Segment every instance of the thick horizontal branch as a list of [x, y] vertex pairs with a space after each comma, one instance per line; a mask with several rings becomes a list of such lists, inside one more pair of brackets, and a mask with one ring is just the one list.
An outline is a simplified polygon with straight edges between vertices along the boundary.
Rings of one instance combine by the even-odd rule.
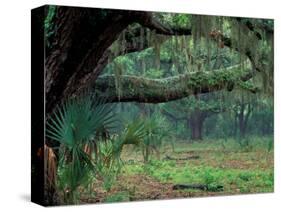
[[252, 73], [249, 68], [247, 72], [239, 69], [239, 66], [234, 66], [225, 70], [220, 70], [208, 72], [195, 72], [162, 79], [152, 79], [141, 77], [125, 75], [122, 76], [120, 82], [118, 90], [116, 87], [116, 80], [114, 75], [107, 75], [99, 77], [95, 83], [95, 91], [98, 93], [114, 102], [130, 102], [132, 101], [148, 103], [157, 103], [166, 102], [183, 98], [196, 94], [212, 92], [221, 90], [231, 88], [239, 82], [248, 80], [252, 77]]

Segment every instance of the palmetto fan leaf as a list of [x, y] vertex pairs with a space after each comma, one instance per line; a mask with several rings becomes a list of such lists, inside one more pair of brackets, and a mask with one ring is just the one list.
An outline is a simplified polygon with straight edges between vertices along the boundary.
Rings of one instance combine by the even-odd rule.
[[113, 108], [108, 104], [106, 104], [104, 99], [94, 98], [88, 95], [69, 100], [56, 109], [52, 117], [48, 120], [46, 133], [48, 137], [68, 146], [69, 147], [74, 147], [74, 146], [90, 140], [95, 134], [96, 130], [102, 127], [110, 128], [115, 120], [111, 112]]
[[142, 142], [143, 138], [146, 136], [145, 125], [144, 125], [145, 123], [143, 119], [136, 119], [136, 120], [129, 124], [127, 126], [124, 131], [123, 137], [124, 143], [122, 144], [133, 144], [137, 145]]

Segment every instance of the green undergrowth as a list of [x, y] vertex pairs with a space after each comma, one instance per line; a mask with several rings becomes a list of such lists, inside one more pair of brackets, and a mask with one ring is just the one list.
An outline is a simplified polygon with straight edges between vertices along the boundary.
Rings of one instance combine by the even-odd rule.
[[106, 196], [105, 202], [109, 203], [120, 202], [129, 201], [130, 199], [130, 194], [127, 192], [119, 192], [114, 194], [113, 194], [107, 197]]
[[205, 150], [203, 151], [212, 150], [217, 150], [221, 151], [222, 150], [234, 152], [248, 152], [252, 151], [263, 150], [272, 151], [273, 149], [273, 137], [271, 136], [267, 137], [249, 136], [248, 137], [242, 138], [224, 138], [213, 140], [215, 139], [207, 139], [201, 142], [197, 142], [189, 143], [187, 145], [187, 141], [184, 140], [179, 142], [175, 146], [175, 153], [179, 153], [187, 151], [198, 151]]
[[208, 144], [204, 143], [197, 143], [186, 145], [176, 145], [175, 152], [169, 152], [175, 157], [183, 157], [185, 152], [188, 152], [201, 157], [196, 160], [167, 160], [163, 159], [159, 160], [154, 159], [145, 164], [131, 160], [124, 166], [123, 174], [128, 175], [136, 175], [143, 174], [149, 176], [162, 183], [179, 184], [206, 184], [209, 186], [223, 185], [224, 189], [221, 193], [229, 194], [234, 193], [245, 193], [268, 192], [272, 192], [274, 181], [273, 163], [271, 159], [273, 154], [267, 150], [268, 140], [260, 140], [260, 142], [256, 140], [255, 144], [250, 151], [246, 151], [237, 144], [230, 140], [223, 152], [219, 141]]
[[139, 164], [129, 165], [126, 166], [126, 174], [145, 174], [150, 176], [156, 179], [161, 182], [165, 183], [180, 184], [196, 184], [219, 185], [223, 185], [226, 193], [238, 192], [242, 193], [261, 192], [269, 192], [273, 191], [273, 170], [249, 170], [227, 169], [210, 167], [202, 165], [198, 166], [194, 166], [187, 163], [183, 166], [176, 166], [175, 161], [170, 161], [166, 162], [154, 160], [148, 164], [144, 165]]

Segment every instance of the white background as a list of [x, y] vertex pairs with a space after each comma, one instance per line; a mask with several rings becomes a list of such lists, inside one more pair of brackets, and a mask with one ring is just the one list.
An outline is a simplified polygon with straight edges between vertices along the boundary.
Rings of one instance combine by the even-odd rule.
[[57, 4], [96, 7], [118, 8], [191, 13], [271, 18], [275, 18], [275, 143], [275, 194], [269, 194], [247, 195], [235, 196], [157, 201], [112, 204], [60, 207], [52, 208], [52, 210], [61, 211], [65, 210], [70, 211], [121, 211], [125, 212], [140, 211], [217, 211], [278, 211], [278, 205], [281, 209], [280, 170], [280, 98], [281, 88], [279, 83], [281, 79], [280, 74], [280, 17], [280, 6], [278, 0], [171, 0], [100, 0], [56, 0], [52, 1], [30, 0], [2, 0], [0, 6], [0, 105], [0, 211], [36, 211], [47, 210], [42, 207], [29, 202], [30, 193], [30, 88], [30, 9], [45, 4]]

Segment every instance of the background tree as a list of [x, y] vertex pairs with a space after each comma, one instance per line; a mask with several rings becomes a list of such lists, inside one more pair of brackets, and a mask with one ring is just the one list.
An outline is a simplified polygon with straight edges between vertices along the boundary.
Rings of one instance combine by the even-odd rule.
[[204, 95], [196, 96], [185, 99], [179, 100], [175, 102], [168, 103], [163, 106], [164, 114], [171, 117], [177, 117], [179, 113], [181, 117], [176, 120], [184, 120], [186, 124], [186, 130], [190, 129], [190, 140], [203, 140], [204, 124], [205, 120], [213, 115], [223, 112], [227, 110], [227, 105], [220, 100], [220, 95], [216, 94], [211, 94], [213, 95], [207, 94], [209, 95]]

